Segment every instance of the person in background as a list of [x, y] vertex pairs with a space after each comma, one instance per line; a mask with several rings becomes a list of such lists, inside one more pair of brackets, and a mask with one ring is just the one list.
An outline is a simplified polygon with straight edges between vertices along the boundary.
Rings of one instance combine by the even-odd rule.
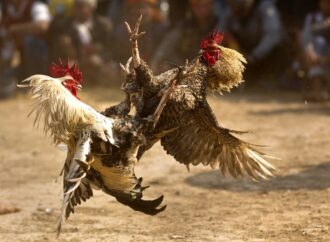
[[157, 71], [163, 71], [169, 68], [168, 63], [170, 62], [177, 65], [182, 65], [186, 59], [193, 59], [198, 55], [199, 45], [202, 38], [217, 27], [218, 19], [214, 12], [214, 0], [189, 0], [189, 8], [191, 13], [190, 16], [180, 23], [164, 37], [152, 60], [152, 67]]
[[[6, 38], [6, 34], [4, 29], [0, 27], [0, 99], [3, 99], [8, 97], [13, 93], [16, 88], [17, 77], [15, 77], [15, 71], [12, 65], [13, 56], [14, 54], [14, 47], [13, 42], [9, 40]], [[0, 22], [1, 24], [1, 20], [0, 18]]]
[[109, 68], [111, 59], [111, 47], [113, 43], [112, 36], [113, 27], [111, 21], [104, 17], [95, 14], [95, 10], [97, 6], [97, 0], [74, 0], [74, 3], [72, 11], [72, 16], [57, 18], [52, 23], [49, 33], [49, 37], [51, 49], [51, 59], [56, 62], [58, 59], [76, 61], [84, 72], [86, 81], [101, 82], [108, 81], [109, 72], [112, 68]]
[[106, 15], [108, 15], [109, 8], [111, 4], [114, 1], [112, 0], [102, 0], [97, 2], [97, 6], [96, 11], [95, 9], [97, 15], [105, 16], [110, 17]]
[[53, 17], [64, 17], [64, 16], [68, 17], [72, 15], [72, 10], [74, 2], [74, 0], [49, 0], [48, 3], [50, 11]]
[[[125, 20], [131, 25], [129, 26], [134, 26], [137, 20], [142, 13], [143, 17], [140, 29], [147, 33], [140, 39], [139, 44], [140, 54], [143, 59], [148, 62], [150, 61], [152, 56], [162, 39], [164, 35], [167, 28], [165, 23], [160, 15], [160, 13], [157, 7], [157, 0], [125, 0], [124, 4], [125, 16]], [[115, 57], [116, 62], [126, 63], [127, 59], [131, 56], [131, 50], [128, 33], [124, 23], [120, 23], [115, 30], [115, 35], [116, 39], [114, 51]]]
[[281, 88], [293, 90], [298, 90], [302, 88], [303, 84], [304, 76], [304, 72], [301, 65], [300, 61], [301, 57], [301, 50], [300, 37], [306, 15], [310, 12], [316, 11], [318, 8], [318, 1], [314, 0], [277, 0], [274, 1], [279, 12], [284, 27], [288, 37], [290, 40], [288, 44], [292, 54], [292, 63], [288, 69], [285, 79], [281, 79]]
[[245, 76], [249, 83], [254, 82], [259, 82], [258, 84], [267, 86], [272, 85], [269, 81], [273, 79], [278, 78], [280, 73], [290, 62], [288, 53], [289, 49], [285, 47], [286, 41], [286, 35], [277, 10], [273, 2], [269, 0], [227, 0], [228, 8], [220, 25], [225, 30], [225, 40], [230, 47], [234, 47], [244, 54], [248, 62], [247, 70]]
[[277, 0], [273, 2], [275, 2], [279, 12], [281, 16], [282, 21], [284, 25], [290, 32], [293, 31], [297, 32], [301, 30], [304, 24], [304, 22], [305, 18], [308, 13], [316, 11], [318, 8], [318, 1], [314, 0]]
[[[173, 0], [168, 0], [169, 8], [169, 13], [168, 20], [170, 24], [171, 28], [176, 26], [178, 22], [182, 22], [186, 17], [187, 13], [189, 14], [189, 0], [179, 0], [181, 1]], [[222, 17], [223, 17], [223, 13], [226, 9], [227, 5], [226, 0], [214, 0], [214, 7], [213, 9], [215, 14], [219, 19], [220, 22]]]
[[307, 78], [309, 89], [305, 98], [310, 101], [324, 101], [329, 99], [330, 65], [330, 0], [320, 0], [319, 5], [319, 11], [307, 15], [304, 28], [301, 36], [301, 40], [303, 56], [303, 62], [307, 70]]
[[225, 0], [214, 0], [215, 2], [215, 4], [214, 11], [216, 15], [219, 20], [220, 23], [223, 22], [224, 13], [225, 13], [228, 7], [227, 1]]
[[[48, 50], [45, 38], [45, 33], [47, 32], [51, 18], [47, 5], [41, 2], [33, 0], [5, 0], [0, 3], [1, 20], [0, 22], [1, 42], [0, 51], [1, 55], [0, 60], [1, 64], [0, 77], [0, 87], [1, 91], [0, 96], [9, 96], [15, 88], [15, 80], [22, 79], [32, 74], [39, 73], [46, 73], [48, 68]], [[16, 72], [12, 64], [13, 57], [15, 52], [19, 53], [19, 65]]]
[[180, 22], [183, 21], [186, 17], [186, 13], [189, 7], [188, 6], [188, 0], [179, 0], [181, 1], [173, 0], [168, 0], [169, 6], [169, 17], [168, 15], [170, 25], [171, 27], [175, 27], [179, 21]]

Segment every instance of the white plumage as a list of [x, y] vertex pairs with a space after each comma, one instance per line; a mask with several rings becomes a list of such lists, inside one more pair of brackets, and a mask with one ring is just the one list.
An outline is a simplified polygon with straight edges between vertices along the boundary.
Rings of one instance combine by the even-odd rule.
[[68, 76], [60, 78], [55, 78], [45, 75], [34, 75], [24, 80], [19, 87], [30, 87], [31, 89], [32, 98], [34, 101], [34, 106], [30, 114], [35, 114], [35, 124], [39, 124], [41, 120], [44, 126], [44, 130], [46, 133], [50, 132], [55, 144], [64, 143], [68, 145], [68, 143], [76, 131], [85, 130], [89, 130], [94, 133], [98, 134], [101, 139], [115, 145], [112, 129], [114, 120], [104, 116], [72, 95], [63, 85], [62, 83], [73, 78]]
[[141, 199], [144, 188], [141, 184], [143, 179], [135, 177], [134, 166], [137, 160], [136, 155], [138, 148], [144, 140], [141, 130], [150, 126], [147, 122], [131, 116], [119, 118], [106, 117], [79, 100], [73, 91], [79, 84], [71, 75], [55, 78], [44, 75], [34, 75], [23, 81], [18, 87], [30, 87], [34, 106], [30, 114], [35, 114], [35, 125], [43, 124], [45, 133], [50, 133], [55, 144], [65, 144], [67, 148], [67, 156], [63, 168], [63, 202], [57, 225], [57, 232], [59, 236], [63, 218], [68, 218], [70, 214], [74, 212], [74, 207], [93, 196], [93, 188], [100, 189], [107, 194], [115, 197], [119, 202], [136, 210], [152, 215], [163, 211], [166, 206], [156, 208], [161, 204], [163, 197], [148, 201]]

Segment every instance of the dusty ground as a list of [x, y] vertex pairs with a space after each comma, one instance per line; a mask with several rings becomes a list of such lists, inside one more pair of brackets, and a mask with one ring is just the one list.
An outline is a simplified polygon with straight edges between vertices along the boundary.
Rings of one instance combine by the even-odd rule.
[[[195, 167], [188, 173], [184, 167], [165, 154], [158, 145], [145, 155], [138, 167], [136, 173], [145, 178], [144, 183], [152, 186], [147, 191], [147, 196], [154, 197], [164, 193], [168, 207], [166, 211], [155, 217], [148, 217], [119, 204], [114, 199], [99, 192], [95, 192], [95, 197], [82, 205], [64, 226], [60, 241], [259, 241], [330, 241], [330, 104], [305, 104], [299, 96], [282, 94], [234, 94], [219, 98], [215, 97], [210, 101], [219, 119], [224, 126], [241, 130], [254, 130], [253, 134], [246, 135], [245, 139], [255, 143], [270, 145], [264, 150], [283, 159], [273, 163], [279, 168], [278, 177], [268, 182], [255, 183], [248, 180], [236, 181], [206, 167]], [[64, 152], [52, 146], [49, 139], [45, 137], [40, 130], [36, 131], [32, 126], [32, 119], [26, 119], [31, 103], [24, 96], [0, 102], [0, 207], [19, 208], [20, 212], [0, 215], [0, 241], [55, 241], [55, 221], [59, 210], [61, 197], [61, 184], [54, 182], [59, 172], [65, 156]], [[109, 90], [90, 90], [82, 96], [84, 100], [100, 110], [110, 101], [117, 101], [120, 97]]]

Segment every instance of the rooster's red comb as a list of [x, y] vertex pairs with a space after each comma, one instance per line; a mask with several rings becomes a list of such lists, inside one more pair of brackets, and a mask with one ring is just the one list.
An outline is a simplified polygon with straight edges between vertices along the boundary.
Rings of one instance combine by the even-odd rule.
[[82, 73], [79, 69], [77, 65], [78, 64], [74, 64], [70, 65], [69, 60], [65, 63], [64, 63], [60, 60], [59, 59], [59, 64], [54, 63], [50, 66], [49, 70], [52, 77], [57, 78], [63, 77], [68, 75], [72, 77], [76, 83], [82, 84], [82, 80], [83, 78]]
[[224, 38], [224, 34], [221, 32], [216, 30], [211, 32], [207, 35], [207, 36], [203, 38], [200, 44], [200, 49], [206, 49], [214, 45], [220, 45]]
[[221, 53], [218, 46], [220, 45], [223, 40], [224, 36], [224, 34], [218, 31], [213, 31], [203, 38], [200, 44], [201, 54], [202, 61], [209, 66], [213, 66], [220, 58]]

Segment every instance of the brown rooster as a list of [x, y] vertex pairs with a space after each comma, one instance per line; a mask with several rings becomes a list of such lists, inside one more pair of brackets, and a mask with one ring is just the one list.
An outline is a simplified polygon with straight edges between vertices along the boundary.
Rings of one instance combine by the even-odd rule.
[[[275, 168], [265, 160], [266, 155], [257, 150], [254, 146], [237, 138], [232, 135], [244, 133], [223, 128], [219, 125], [206, 99], [208, 90], [221, 92], [228, 91], [241, 83], [246, 61], [242, 55], [234, 50], [220, 46], [224, 34], [217, 32], [212, 32], [201, 41], [199, 56], [181, 67], [175, 68], [156, 76], [152, 72], [148, 65], [140, 59], [137, 40], [145, 32], [139, 33], [139, 27], [142, 17], [141, 15], [133, 31], [126, 22], [132, 45], [132, 51], [133, 71], [129, 72], [128, 67], [124, 68], [127, 73], [127, 79], [124, 88], [127, 94], [127, 99], [124, 103], [139, 96], [137, 115], [142, 118], [147, 117], [155, 111], [163, 93], [172, 90], [166, 105], [160, 116], [159, 121], [154, 129], [145, 133], [147, 140], [145, 144], [138, 149], [138, 160], [142, 157], [143, 153], [160, 140], [161, 144], [168, 154], [172, 155], [177, 161], [184, 164], [189, 168], [189, 164], [196, 165], [201, 164], [209, 165], [213, 168], [219, 167], [223, 174], [230, 173], [234, 178], [242, 176], [246, 173], [255, 180], [264, 179], [273, 176]], [[106, 110], [102, 113], [107, 117], [114, 109], [119, 110], [116, 106]]]

